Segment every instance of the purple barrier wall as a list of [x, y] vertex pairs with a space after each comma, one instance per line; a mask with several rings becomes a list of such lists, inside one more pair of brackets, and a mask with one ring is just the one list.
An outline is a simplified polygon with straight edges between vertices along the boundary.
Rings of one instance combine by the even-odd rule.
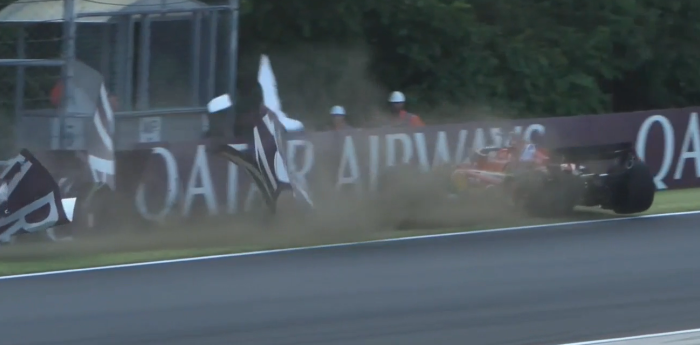
[[[462, 163], [474, 147], [498, 144], [500, 139], [499, 133], [505, 134], [512, 130], [522, 131], [527, 136], [540, 135], [545, 145], [589, 145], [631, 141], [635, 143], [638, 153], [653, 169], [656, 184], [659, 189], [695, 188], [700, 180], [700, 131], [697, 113], [700, 108], [687, 108], [618, 114], [492, 122], [475, 122], [427, 127], [416, 130], [387, 129], [310, 133], [288, 137], [288, 154], [291, 160], [289, 170], [302, 175], [312, 188], [321, 181], [338, 186], [348, 185], [367, 190], [375, 187], [379, 173], [386, 167], [401, 164], [417, 164], [426, 169], [445, 163]], [[153, 145], [148, 167], [135, 185], [133, 201], [139, 213], [148, 220], [171, 214], [189, 216], [201, 209], [209, 214], [238, 213], [256, 207], [256, 190], [251, 180], [234, 165], [220, 158], [206, 153], [206, 141], [195, 143]], [[233, 142], [236, 147], [245, 148], [245, 143]], [[123, 160], [120, 165], [129, 164]]]

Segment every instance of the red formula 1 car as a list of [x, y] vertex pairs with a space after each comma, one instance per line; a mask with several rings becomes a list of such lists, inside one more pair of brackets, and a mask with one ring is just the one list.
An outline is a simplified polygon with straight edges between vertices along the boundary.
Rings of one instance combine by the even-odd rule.
[[[497, 195], [507, 198], [515, 205], [534, 215], [560, 215], [571, 211], [576, 206], [596, 206], [622, 214], [643, 212], [650, 208], [653, 202], [656, 189], [651, 172], [645, 163], [639, 159], [630, 143], [624, 143], [600, 146], [547, 149], [537, 147], [526, 141], [512, 146], [483, 148], [474, 152], [469, 163], [458, 166], [451, 174], [451, 185], [458, 195], [464, 195], [476, 191], [494, 191], [490, 195]], [[526, 155], [528, 159], [520, 159]]]

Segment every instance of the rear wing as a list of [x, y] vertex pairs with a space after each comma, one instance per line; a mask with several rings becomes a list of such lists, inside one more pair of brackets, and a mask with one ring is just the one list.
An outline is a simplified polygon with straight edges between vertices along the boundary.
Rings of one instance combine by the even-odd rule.
[[560, 161], [568, 163], [572, 163], [586, 161], [607, 160], [625, 157], [630, 155], [637, 156], [632, 142], [624, 142], [619, 143], [600, 145], [556, 148], [549, 150], [550, 161]]

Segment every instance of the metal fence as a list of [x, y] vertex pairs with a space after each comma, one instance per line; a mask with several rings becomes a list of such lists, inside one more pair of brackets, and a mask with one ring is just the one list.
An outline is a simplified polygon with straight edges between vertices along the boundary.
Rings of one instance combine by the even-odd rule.
[[[202, 2], [195, 0], [19, 0], [12, 2], [0, 0], [0, 118], [15, 125], [15, 133], [20, 145], [40, 142], [47, 133], [58, 136], [58, 140], [52, 140], [49, 149], [84, 149], [69, 142], [70, 133], [93, 115], [69, 110], [77, 95], [74, 83], [76, 62], [87, 65], [101, 74], [114, 106], [116, 123], [115, 140], [122, 149], [142, 141], [162, 141], [175, 138], [189, 139], [197, 134], [192, 129], [206, 114], [206, 101], [225, 91], [235, 96], [239, 0], [226, 0]], [[137, 132], [160, 126], [158, 135], [147, 138]], [[231, 128], [234, 119], [227, 116], [224, 128]]]

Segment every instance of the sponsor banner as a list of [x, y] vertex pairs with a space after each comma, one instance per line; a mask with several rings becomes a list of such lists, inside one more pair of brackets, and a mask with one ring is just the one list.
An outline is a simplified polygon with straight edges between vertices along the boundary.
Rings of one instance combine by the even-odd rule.
[[90, 115], [92, 121], [85, 134], [85, 138], [87, 146], [86, 159], [92, 176], [93, 182], [107, 185], [114, 191], [116, 187], [115, 176], [116, 172], [113, 139], [115, 127], [114, 115], [109, 99], [103, 76], [96, 70], [77, 60], [74, 64], [75, 75], [72, 80], [73, 84], [74, 96], [73, 102], [69, 102], [69, 112], [73, 114]]
[[115, 179], [116, 175], [114, 146], [113, 139], [115, 127], [114, 115], [109, 101], [107, 92], [104, 83], [100, 83], [98, 101], [93, 116], [93, 126], [90, 127], [89, 144], [87, 152], [89, 165], [94, 183], [109, 185], [112, 190], [116, 190], [116, 183]]
[[486, 146], [500, 146], [510, 131], [518, 132], [535, 143], [549, 147], [600, 145], [632, 141], [638, 153], [651, 167], [658, 190], [695, 187], [700, 179], [700, 133], [698, 114], [700, 107], [601, 115], [474, 122], [417, 128], [348, 129], [343, 131], [283, 133], [282, 128], [303, 128], [284, 114], [269, 58], [262, 55], [258, 78], [267, 112], [256, 119], [245, 140], [222, 142], [220, 138], [181, 143], [161, 143], [161, 117], [140, 119], [139, 142], [131, 151], [114, 151], [115, 118], [102, 76], [95, 70], [77, 61], [75, 67], [75, 100], [69, 104], [69, 112], [91, 116], [92, 125], [85, 128], [86, 151], [46, 151], [36, 153], [54, 177], [63, 193], [80, 199], [78, 223], [92, 226], [134, 211], [144, 220], [159, 222], [170, 216], [186, 217], [236, 214], [267, 206], [274, 211], [274, 201], [282, 190], [291, 188], [294, 195], [313, 206], [314, 193], [354, 190], [358, 192], [370, 192], [377, 189], [382, 174], [386, 169], [402, 165], [417, 167], [426, 172], [444, 165], [452, 166], [468, 161], [474, 150]]
[[14, 236], [25, 233], [31, 233], [43, 231], [53, 227], [70, 223], [73, 218], [75, 199], [62, 199], [59, 185], [44, 166], [39, 161], [35, 156], [25, 149], [12, 159], [7, 162], [5, 167], [0, 174], [0, 234], [0, 243], [10, 243]]
[[[287, 135], [285, 149], [289, 162], [289, 173], [293, 174], [313, 191], [321, 186], [347, 189], [351, 186], [362, 192], [376, 189], [381, 172], [388, 167], [405, 164], [415, 165], [426, 171], [445, 164], [451, 165], [468, 161], [471, 150], [484, 146], [499, 145], [509, 131], [516, 131], [546, 146], [573, 146], [606, 144], [629, 141], [634, 143], [639, 154], [651, 167], [655, 175], [655, 183], [660, 190], [700, 186], [700, 128], [698, 116], [699, 108], [686, 108], [633, 113], [491, 122], [475, 122], [410, 129], [351, 130]], [[135, 209], [143, 217], [150, 220], [160, 220], [167, 216], [177, 215], [187, 217], [197, 214], [206, 215], [232, 214], [249, 211], [263, 205], [260, 192], [246, 173], [236, 165], [218, 156], [207, 153], [208, 141], [188, 143], [164, 144], [153, 143], [150, 147], [150, 159], [133, 192]], [[250, 143], [233, 141], [229, 145], [240, 150], [251, 149]]]

